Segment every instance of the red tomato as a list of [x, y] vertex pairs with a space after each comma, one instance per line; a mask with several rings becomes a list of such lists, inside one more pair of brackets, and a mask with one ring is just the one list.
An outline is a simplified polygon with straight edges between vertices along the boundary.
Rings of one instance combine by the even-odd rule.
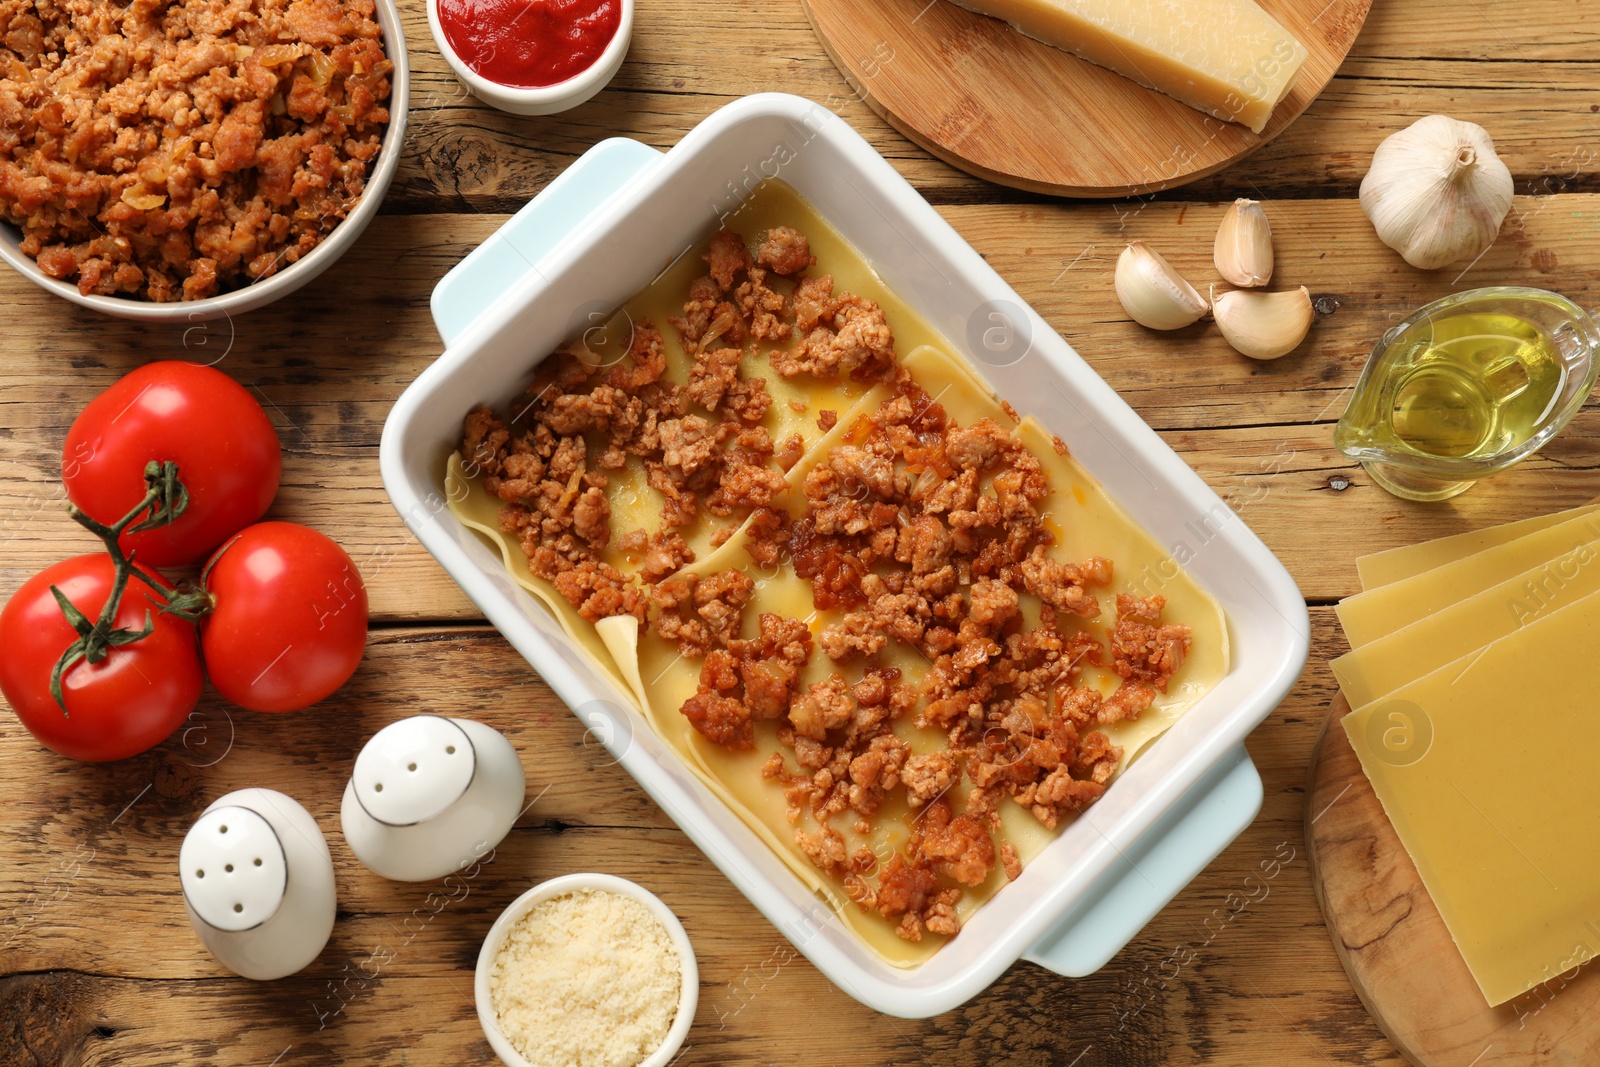
[[332, 694], [352, 675], [364, 654], [369, 608], [364, 585], [351, 559], [337, 543], [314, 529], [286, 522], [267, 522], [250, 526], [222, 546], [207, 565], [206, 588], [213, 598], [213, 608], [200, 625], [203, 656], [211, 682], [224, 697], [247, 709], [268, 712], [294, 711], [309, 706]]
[[88, 404], [69, 430], [63, 451], [63, 479], [69, 499], [94, 519], [109, 525], [130, 511], [145, 495], [144, 470], [149, 460], [175, 461], [190, 498], [186, 511], [173, 524], [122, 536], [121, 545], [149, 567], [178, 566], [198, 561], [234, 533], [260, 518], [271, 504], [280, 482], [282, 460], [280, 444], [270, 421], [251, 394], [223, 372], [199, 364], [169, 361], [148, 364], [127, 374]]
[[57, 563], [29, 579], [0, 611], [0, 689], [25, 727], [43, 744], [66, 757], [90, 761], [118, 760], [146, 751], [170, 735], [195, 708], [204, 683], [193, 624], [159, 612], [160, 602], [138, 578], [130, 579], [114, 622], [115, 627], [141, 631], [148, 610], [155, 626], [151, 634], [135, 643], [112, 648], [98, 665], [79, 661], [62, 676], [66, 714], [51, 695], [50, 680], [55, 663], [78, 636], [49, 590], [53, 584], [91, 621], [96, 621], [113, 587], [115, 570], [109, 555], [92, 553]]

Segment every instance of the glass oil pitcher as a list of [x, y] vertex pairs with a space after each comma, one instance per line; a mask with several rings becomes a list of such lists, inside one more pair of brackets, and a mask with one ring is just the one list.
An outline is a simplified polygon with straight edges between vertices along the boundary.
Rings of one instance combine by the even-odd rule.
[[1334, 441], [1341, 452], [1360, 461], [1374, 482], [1398, 497], [1421, 501], [1444, 500], [1467, 490], [1478, 479], [1505, 469], [1538, 451], [1574, 417], [1593, 388], [1599, 368], [1600, 329], [1587, 313], [1561, 295], [1533, 288], [1491, 287], [1454, 294], [1424, 306], [1385, 334], [1369, 357], [1351, 401], [1337, 425]]

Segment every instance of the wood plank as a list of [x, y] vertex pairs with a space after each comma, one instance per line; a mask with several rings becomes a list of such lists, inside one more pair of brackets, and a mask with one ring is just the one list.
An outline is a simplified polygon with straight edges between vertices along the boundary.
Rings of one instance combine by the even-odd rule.
[[[1314, 668], [1248, 743], [1266, 784], [1266, 803], [1257, 822], [1101, 973], [1075, 982], [1020, 963], [987, 992], [953, 1013], [923, 1022], [892, 1020], [869, 1011], [832, 986], [746, 903], [602, 750], [499, 636], [482, 627], [392, 630], [376, 637], [353, 684], [327, 710], [284, 716], [232, 715], [233, 745], [223, 751], [230, 719], [211, 698], [192, 733], [147, 756], [106, 767], [74, 764], [40, 750], [11, 721], [0, 723], [0, 852], [13, 860], [0, 892], [0, 985], [0, 1063], [157, 1065], [170, 1063], [289, 1064], [488, 1062], [471, 1003], [471, 970], [481, 938], [500, 909], [534, 881], [572, 870], [600, 869], [637, 879], [659, 893], [686, 921], [702, 970], [701, 1009], [683, 1065], [795, 1063], [794, 1034], [806, 1033], [805, 1063], [900, 1064], [1150, 1064], [1351, 1062], [1397, 1064], [1348, 987], [1311, 895], [1301, 832], [1305, 764], [1333, 687], [1324, 662], [1342, 646], [1330, 609], [1314, 611]], [[350, 762], [366, 736], [389, 720], [420, 711], [473, 716], [505, 731], [517, 745], [539, 799], [495, 855], [469, 878], [416, 885], [384, 882], [358, 866], [337, 834], [337, 805]], [[227, 975], [206, 954], [185, 923], [173, 868], [182, 833], [216, 794], [253, 783], [285, 788], [305, 804], [331, 839], [341, 897], [333, 941], [307, 972], [276, 983], [253, 983]]]
[[[539, 189], [582, 150], [606, 136], [631, 136], [664, 150], [717, 107], [752, 92], [776, 90], [801, 94], [836, 110], [935, 203], [1040, 202], [1049, 198], [1007, 190], [964, 174], [910, 143], [862, 102], [862, 85], [852, 86], [830, 63], [793, 0], [758, 0], [737, 4], [696, 3], [691, 14], [662, 0], [638, 4], [633, 49], [612, 86], [588, 103], [559, 117], [523, 118], [491, 111], [464, 96], [432, 43], [420, 6], [406, 16], [415, 83], [408, 151], [384, 210], [411, 213], [454, 210], [508, 211]], [[1600, 68], [1593, 47], [1597, 0], [1576, 0], [1559, 15], [1543, 10], [1533, 17], [1509, 21], [1502, 6], [1439, 0], [1378, 4], [1340, 73], [1307, 112], [1272, 143], [1220, 175], [1158, 195], [1164, 200], [1229, 200], [1254, 187], [1270, 197], [1352, 196], [1379, 140], [1414, 119], [1437, 110], [1486, 125], [1524, 194], [1600, 188], [1600, 155], [1592, 104], [1600, 98]]]
[[1277, 361], [1255, 362], [1232, 351], [1209, 321], [1166, 333], [1140, 328], [1123, 312], [1113, 289], [1114, 262], [1129, 240], [1143, 240], [1161, 253], [1202, 292], [1220, 280], [1213, 263], [1213, 239], [1227, 205], [1168, 202], [1107, 204], [959, 206], [941, 209], [947, 218], [1005, 279], [1154, 427], [1163, 429], [1332, 422], [1341, 414], [1365, 360], [1384, 330], [1424, 303], [1462, 289], [1494, 285], [1530, 285], [1560, 290], [1584, 308], [1600, 303], [1600, 282], [1578, 265], [1600, 258], [1600, 197], [1569, 195], [1558, 198], [1517, 198], [1496, 243], [1477, 262], [1434, 272], [1416, 271], [1382, 243], [1357, 203], [1349, 200], [1263, 200], [1273, 231], [1276, 259], [1271, 288], [1308, 287], [1323, 312], [1302, 348]]
[[215, 363], [251, 389], [277, 428], [285, 456], [282, 488], [269, 516], [316, 526], [342, 542], [368, 584], [373, 618], [441, 619], [479, 617], [472, 606], [401, 523], [382, 488], [375, 456], [382, 425], [394, 400], [442, 348], [426, 308], [433, 282], [505, 219], [465, 220], [446, 216], [420, 226], [412, 219], [381, 219], [325, 284], [312, 285], [282, 304], [240, 318], [203, 324], [137, 327], [70, 305], [8, 273], [0, 282], [1, 299], [27, 327], [6, 341], [7, 362], [0, 372], [0, 406], [6, 428], [0, 434], [0, 595], [7, 596], [34, 571], [63, 556], [95, 550], [96, 542], [66, 517], [59, 480], [60, 450], [67, 428], [88, 400], [131, 368], [156, 359], [186, 358]]
[[[831, 986], [737, 895], [627, 777], [584, 742], [580, 727], [409, 537], [380, 492], [374, 452], [388, 405], [440, 350], [425, 306], [434, 281], [594, 141], [621, 134], [665, 150], [714, 109], [749, 92], [778, 88], [824, 102], [862, 132], [1236, 508], [1286, 562], [1308, 597], [1320, 603], [1355, 590], [1353, 555], [1589, 500], [1600, 447], [1594, 404], [1539, 460], [1440, 506], [1402, 503], [1375, 489], [1332, 452], [1330, 423], [1374, 336], [1391, 317], [1460, 285], [1533, 280], [1594, 306], [1595, 233], [1600, 189], [1598, 0], [1546, 7], [1424, 0], [1378, 4], [1342, 71], [1304, 116], [1265, 149], [1221, 175], [1145, 200], [1083, 205], [999, 189], [925, 155], [871, 112], [828, 60], [793, 0], [679, 4], [641, 0], [633, 52], [611, 89], [567, 115], [529, 120], [492, 112], [459, 93], [428, 36], [421, 3], [405, 5], [416, 82], [407, 152], [383, 215], [326, 283], [271, 309], [199, 331], [134, 326], [78, 311], [5, 273], [0, 286], [8, 323], [0, 348], [0, 597], [55, 558], [93, 547], [60, 514], [56, 455], [67, 423], [88, 398], [130, 367], [161, 357], [213, 358], [265, 395], [287, 446], [286, 485], [276, 515], [317, 524], [345, 542], [368, 577], [378, 631], [352, 687], [313, 713], [272, 718], [232, 711], [233, 749], [208, 769], [229, 733], [229, 709], [209, 694], [187, 739], [111, 768], [72, 764], [40, 751], [5, 712], [0, 726], [0, 1064], [452, 1064], [491, 1061], [463, 992], [478, 941], [497, 907], [545, 875], [585, 867], [629, 873], [656, 887], [688, 921], [703, 965], [702, 1009], [682, 1064], [1108, 1065], [1401, 1063], [1354, 996], [1314, 904], [1303, 848], [1267, 883], [1261, 865], [1303, 840], [1306, 763], [1333, 689], [1324, 662], [1344, 649], [1329, 608], [1314, 606], [1312, 664], [1292, 695], [1248, 742], [1267, 786], [1258, 821], [1101, 973], [1073, 982], [1021, 963], [973, 1003], [917, 1024], [877, 1017]], [[465, 895], [431, 916], [443, 886], [395, 887], [359, 870], [337, 839], [335, 799], [354, 751], [383, 722], [418, 709], [476, 715], [514, 734], [537, 787], [552, 786]], [[299, 794], [334, 837], [344, 907], [331, 949], [302, 977], [261, 986], [222, 975], [199, 948], [172, 899], [177, 838], [210, 796], [255, 783]], [[1334, 298], [1304, 351], [1270, 366], [1240, 360], [1206, 327], [1158, 338], [1127, 323], [1109, 293], [1110, 264], [1123, 241], [1138, 235], [1203, 277], [1217, 205], [1243, 193], [1265, 200], [1279, 230], [1280, 279]], [[1433, 110], [1484, 123], [1518, 180], [1520, 218], [1467, 278], [1416, 274], [1379, 246], [1351, 198], [1381, 136]]]
[[[1600, 195], [1520, 200], [1500, 242], [1465, 275], [1416, 272], [1379, 243], [1358, 207], [1349, 201], [1269, 201], [1277, 236], [1277, 284], [1307, 283], [1328, 308], [1302, 350], [1270, 364], [1242, 358], [1204, 323], [1166, 336], [1133, 325], [1118, 305], [1110, 282], [1115, 255], [1129, 238], [1147, 239], [1202, 287], [1211, 276], [1210, 243], [1222, 206], [1156, 203], [1121, 217], [1107, 205], [946, 206], [944, 215], [1281, 555], [1309, 598], [1327, 600], [1355, 592], [1355, 554], [1575, 504], [1594, 495], [1583, 472], [1600, 464], [1600, 412], [1591, 407], [1537, 459], [1441, 506], [1401, 502], [1372, 486], [1362, 471], [1331, 449], [1331, 431], [1369, 348], [1385, 323], [1463, 284], [1533, 283], [1558, 287], [1584, 307], [1600, 303], [1600, 281], [1575, 266], [1600, 259]], [[254, 390], [279, 429], [286, 453], [285, 483], [272, 515], [325, 529], [347, 546], [369, 584], [375, 620], [477, 618], [478, 613], [400, 523], [382, 490], [374, 458], [383, 419], [396, 396], [441, 350], [425, 304], [433, 281], [504, 221], [503, 215], [381, 217], [346, 259], [334, 283], [297, 294], [290, 317], [278, 308], [207, 326], [138, 329], [68, 305], [9, 275], [0, 277], [0, 293], [24, 324], [0, 373], [0, 404], [6, 415], [0, 445], [0, 595], [7, 595], [32, 573], [69, 553], [94, 549], [60, 509], [58, 448], [72, 417], [95, 393], [140, 362], [175, 356], [214, 359]], [[1328, 528], [1362, 529], [1368, 539], [1327, 539]]]

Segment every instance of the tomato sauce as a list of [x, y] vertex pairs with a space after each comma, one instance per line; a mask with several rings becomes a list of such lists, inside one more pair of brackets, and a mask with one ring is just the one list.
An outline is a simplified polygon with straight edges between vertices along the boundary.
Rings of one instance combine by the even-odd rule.
[[438, 20], [449, 44], [469, 68], [486, 79], [512, 88], [533, 88], [551, 86], [575, 76], [595, 63], [620, 28], [622, 0], [438, 0]]

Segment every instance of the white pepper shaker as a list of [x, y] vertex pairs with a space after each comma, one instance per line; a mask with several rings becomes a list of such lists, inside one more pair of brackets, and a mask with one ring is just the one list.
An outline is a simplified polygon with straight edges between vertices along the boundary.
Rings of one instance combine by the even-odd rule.
[[526, 787], [525, 772], [513, 745], [498, 731], [472, 720], [420, 715], [390, 723], [371, 738], [358, 755], [341, 805], [341, 821], [348, 845], [360, 861], [380, 876], [401, 882], [437, 879], [479, 860], [501, 842], [522, 810]]
[[188, 918], [203, 944], [224, 967], [248, 979], [269, 980], [291, 975], [311, 963], [325, 947], [335, 922], [336, 896], [332, 859], [322, 832], [308, 812], [293, 799], [272, 789], [254, 788], [231, 792], [212, 803], [188, 831], [179, 852], [180, 876]]

